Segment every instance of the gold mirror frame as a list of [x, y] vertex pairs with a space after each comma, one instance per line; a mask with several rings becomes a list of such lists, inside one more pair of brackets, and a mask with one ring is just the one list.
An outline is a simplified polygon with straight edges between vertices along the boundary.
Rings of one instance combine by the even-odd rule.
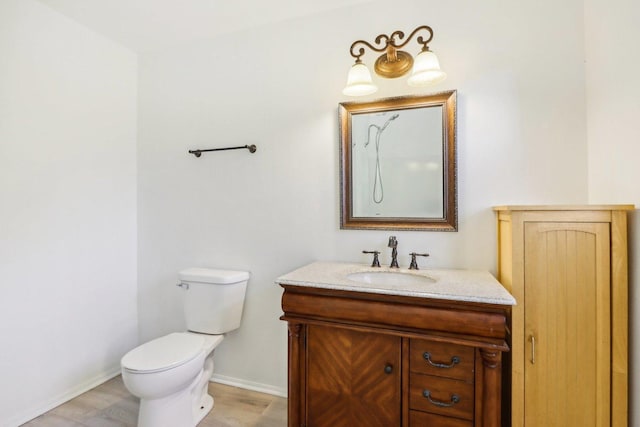
[[[420, 231], [457, 231], [457, 181], [456, 158], [456, 91], [447, 91], [425, 96], [410, 96], [389, 98], [366, 102], [347, 102], [339, 104], [340, 142], [341, 216], [341, 229], [415, 230]], [[421, 113], [415, 109], [427, 109], [431, 107], [440, 107], [442, 111], [441, 129], [432, 129], [437, 134], [441, 133], [441, 173], [442, 188], [433, 189], [434, 194], [441, 194], [442, 214], [422, 217], [397, 215], [389, 216], [372, 215], [354, 216], [354, 197], [353, 154], [352, 127], [354, 117], [364, 114], [392, 114], [391, 118], [382, 126], [369, 125], [367, 132], [367, 144], [369, 143], [371, 126], [383, 131], [387, 124], [406, 110], [415, 110], [410, 114]], [[421, 183], [412, 183], [412, 187], [419, 190]], [[408, 201], [412, 196], [410, 188], [406, 196]], [[411, 161], [410, 157], [406, 157], [405, 161]], [[401, 139], [395, 143], [402, 143]], [[393, 173], [392, 169], [386, 173]], [[425, 186], [430, 185], [424, 181]]]

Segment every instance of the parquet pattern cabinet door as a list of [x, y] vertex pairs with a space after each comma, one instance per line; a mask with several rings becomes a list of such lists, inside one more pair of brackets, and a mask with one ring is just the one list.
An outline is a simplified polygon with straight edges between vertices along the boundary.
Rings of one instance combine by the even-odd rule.
[[307, 427], [349, 427], [358, 426], [379, 427], [400, 426], [401, 418], [401, 337], [318, 325], [309, 325], [307, 333]]
[[525, 417], [527, 426], [605, 427], [610, 425], [610, 303], [609, 226], [605, 223], [574, 223], [530, 222], [525, 224], [525, 358]]

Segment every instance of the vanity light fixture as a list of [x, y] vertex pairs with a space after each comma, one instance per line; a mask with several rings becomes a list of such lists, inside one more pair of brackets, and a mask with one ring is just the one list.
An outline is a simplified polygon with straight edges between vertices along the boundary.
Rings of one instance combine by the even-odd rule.
[[[376, 92], [378, 88], [372, 81], [370, 71], [361, 59], [365, 52], [365, 48], [361, 46], [356, 50], [356, 46], [363, 45], [376, 52], [386, 52], [378, 57], [374, 65], [374, 72], [383, 78], [396, 78], [404, 76], [412, 69], [412, 73], [407, 82], [410, 86], [419, 87], [432, 85], [443, 81], [446, 77], [446, 73], [441, 70], [437, 56], [429, 50], [428, 43], [433, 39], [433, 30], [427, 25], [416, 28], [403, 42], [404, 36], [403, 31], [395, 31], [390, 36], [383, 34], [378, 35], [375, 40], [375, 46], [364, 40], [357, 40], [350, 46], [350, 54], [357, 60], [348, 73], [347, 84], [342, 93], [348, 96], [365, 96]], [[417, 38], [417, 42], [422, 45], [421, 52], [414, 58], [408, 53], [399, 49], [405, 47], [419, 31], [425, 31], [429, 34], [426, 40], [422, 35]]]

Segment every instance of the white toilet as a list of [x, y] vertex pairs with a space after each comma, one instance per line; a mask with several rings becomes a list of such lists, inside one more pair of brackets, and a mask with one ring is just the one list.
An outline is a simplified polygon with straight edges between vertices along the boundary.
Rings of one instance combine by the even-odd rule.
[[238, 271], [191, 268], [179, 272], [180, 286], [185, 290], [184, 311], [188, 332], [172, 333], [143, 344], [127, 353], [121, 360], [122, 376], [125, 385], [132, 394], [140, 398], [138, 427], [192, 427], [197, 425], [213, 407], [213, 398], [207, 392], [209, 380], [213, 372], [213, 352], [222, 340], [224, 333], [237, 329], [240, 325], [249, 272]]

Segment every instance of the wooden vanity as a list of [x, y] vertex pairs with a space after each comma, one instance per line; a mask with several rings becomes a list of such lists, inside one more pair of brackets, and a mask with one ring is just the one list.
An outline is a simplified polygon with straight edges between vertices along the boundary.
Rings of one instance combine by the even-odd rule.
[[[459, 270], [408, 271], [395, 269], [400, 275], [384, 268], [375, 270], [361, 265], [336, 263], [314, 263], [279, 278], [276, 282], [284, 288], [281, 319], [288, 322], [289, 340], [288, 427], [368, 426], [497, 427], [501, 425], [501, 368], [502, 352], [508, 351], [506, 340], [507, 313], [516, 300], [488, 273]], [[362, 283], [347, 279], [350, 274], [370, 270], [375, 281], [378, 272], [391, 274], [391, 280], [384, 283]], [[400, 284], [393, 283], [395, 277], [406, 278], [429, 278], [432, 282]]]

